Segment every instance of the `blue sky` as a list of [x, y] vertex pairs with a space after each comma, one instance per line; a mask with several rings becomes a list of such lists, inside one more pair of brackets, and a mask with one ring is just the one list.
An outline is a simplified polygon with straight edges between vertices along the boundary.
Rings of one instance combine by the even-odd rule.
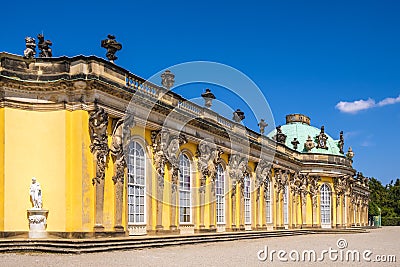
[[[284, 123], [285, 115], [291, 113], [303, 113], [311, 117], [312, 124], [319, 128], [323, 124], [328, 134], [337, 140], [340, 130], [345, 131], [345, 148], [352, 146], [355, 152], [354, 167], [368, 176], [373, 176], [387, 183], [400, 176], [400, 143], [398, 139], [400, 127], [400, 92], [400, 2], [394, 1], [215, 1], [113, 1], [7, 1], [2, 4], [0, 50], [22, 55], [25, 36], [34, 36], [43, 31], [47, 39], [53, 40], [53, 56], [96, 55], [104, 58], [106, 52], [100, 46], [100, 41], [109, 33], [114, 34], [124, 47], [118, 54], [117, 64], [145, 78], [149, 77], [163, 69], [179, 63], [199, 60], [219, 62], [233, 67], [244, 73], [260, 87], [270, 104], [277, 125]], [[222, 91], [209, 85], [219, 100], [229, 102]], [[201, 95], [202, 86], [194, 86], [185, 96]], [[251, 128], [257, 130], [256, 123], [249, 118], [243, 122]], [[239, 101], [232, 101], [237, 107], [242, 108]]]

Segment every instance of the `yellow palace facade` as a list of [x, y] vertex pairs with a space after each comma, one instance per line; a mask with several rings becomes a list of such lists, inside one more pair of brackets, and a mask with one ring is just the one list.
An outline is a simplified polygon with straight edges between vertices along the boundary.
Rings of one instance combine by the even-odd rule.
[[29, 191], [32, 177], [36, 177], [41, 186], [43, 207], [48, 213], [45, 221], [49, 235], [67, 238], [82, 238], [96, 236], [158, 235], [310, 228], [344, 228], [367, 225], [369, 192], [366, 179], [352, 168], [353, 151], [343, 152], [344, 139], [334, 140], [321, 128], [312, 127], [309, 117], [298, 113], [286, 116], [286, 124], [265, 135], [250, 130], [236, 120], [227, 119], [207, 108], [193, 103], [161, 86], [151, 83], [105, 60], [92, 56], [29, 59], [1, 52], [0, 60], [0, 237], [25, 236], [30, 229], [26, 211], [32, 207]]

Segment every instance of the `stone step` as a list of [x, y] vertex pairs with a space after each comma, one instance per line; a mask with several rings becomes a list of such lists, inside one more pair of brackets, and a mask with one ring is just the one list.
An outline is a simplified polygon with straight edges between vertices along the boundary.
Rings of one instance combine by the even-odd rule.
[[138, 249], [169, 246], [176, 246], [189, 244], [206, 243], [241, 240], [289, 236], [309, 234], [326, 233], [351, 233], [365, 231], [364, 229], [343, 229], [339, 230], [319, 229], [317, 230], [291, 230], [269, 231], [246, 232], [203, 234], [190, 235], [180, 236], [180, 235], [160, 237], [156, 236], [130, 237], [107, 239], [16, 239], [10, 240], [4, 239], [0, 240], [0, 252], [22, 252], [26, 251], [56, 253], [83, 253]]

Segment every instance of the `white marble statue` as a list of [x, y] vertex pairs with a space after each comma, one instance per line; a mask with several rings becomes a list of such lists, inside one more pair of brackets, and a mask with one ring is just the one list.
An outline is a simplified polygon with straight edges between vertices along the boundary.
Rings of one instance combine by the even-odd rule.
[[32, 183], [30, 187], [30, 194], [33, 205], [33, 208], [37, 209], [41, 209], [42, 207], [42, 193], [41, 188], [39, 183], [37, 182], [35, 177], [32, 178]]

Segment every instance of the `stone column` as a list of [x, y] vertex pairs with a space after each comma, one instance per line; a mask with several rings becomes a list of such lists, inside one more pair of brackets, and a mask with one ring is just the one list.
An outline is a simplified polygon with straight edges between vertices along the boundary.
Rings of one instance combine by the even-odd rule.
[[156, 209], [157, 211], [157, 215], [156, 222], [157, 220], [156, 230], [163, 230], [162, 218], [163, 210], [162, 212], [163, 204], [163, 200], [164, 182], [164, 176], [159, 174], [157, 176], [157, 205]]
[[115, 231], [124, 231], [124, 228], [122, 224], [122, 220], [123, 202], [123, 194], [124, 182], [123, 180], [121, 181], [116, 181], [115, 184], [115, 223], [114, 227]]
[[200, 198], [200, 224], [199, 228], [201, 229], [205, 229], [205, 214], [204, 216], [205, 210], [205, 200], [206, 182], [206, 177], [202, 176], [200, 180], [200, 186], [199, 190]]
[[280, 195], [279, 191], [276, 191], [275, 202], [276, 202], [275, 209], [275, 214], [276, 226], [277, 228], [281, 227], [281, 213], [282, 211], [280, 203], [281, 199], [280, 200]]
[[255, 209], [256, 215], [256, 229], [259, 229], [262, 224], [262, 221], [260, 225], [260, 214], [262, 214], [262, 210], [260, 208], [260, 204], [261, 190], [261, 186], [258, 186], [256, 194], [257, 194], [256, 199], [256, 205]]
[[216, 199], [215, 184], [215, 180], [213, 179], [211, 179], [211, 183], [210, 198], [211, 203], [210, 204], [210, 229], [212, 230], [216, 229]]
[[232, 221], [232, 230], [236, 230], [237, 229], [236, 224], [237, 223], [236, 218], [236, 192], [237, 194], [236, 186], [236, 182], [233, 182], [231, 195], [232, 205], [231, 209], [232, 215], [231, 213]]
[[346, 197], [344, 194], [342, 197], [342, 215], [341, 222], [342, 228], [346, 228], [346, 211], [347, 207], [346, 202]]
[[103, 223], [104, 189], [104, 184], [106, 164], [106, 159], [109, 153], [108, 142], [107, 130], [108, 122], [108, 114], [104, 110], [104, 109], [95, 105], [95, 109], [90, 113], [89, 120], [89, 125], [91, 141], [90, 150], [94, 156], [96, 175], [92, 180], [92, 182], [95, 187], [95, 220], [94, 231], [104, 231]]
[[245, 226], [244, 213], [244, 192], [242, 186], [245, 186], [241, 184], [240, 185], [240, 193], [239, 197], [240, 197], [239, 216], [239, 224], [240, 230], [244, 230]]
[[291, 208], [291, 224], [292, 228], [295, 228], [297, 224], [296, 218], [297, 204], [297, 196], [295, 192], [296, 191], [292, 191], [292, 195]]
[[171, 178], [171, 193], [170, 198], [171, 196], [170, 203], [171, 207], [170, 218], [170, 230], [172, 231], [176, 231], [177, 229], [177, 215], [178, 209], [177, 211], [178, 203], [178, 194], [179, 172], [179, 165], [175, 164], [171, 169], [172, 173]]
[[104, 226], [102, 224], [103, 220], [103, 216], [104, 196], [104, 179], [99, 180], [101, 181], [95, 182], [95, 203], [96, 201], [95, 210], [95, 223], [94, 230], [96, 231], [100, 231], [104, 230]]
[[114, 183], [115, 201], [115, 209], [114, 220], [115, 218], [114, 230], [118, 232], [123, 232], [124, 228], [122, 224], [123, 200], [124, 180], [126, 164], [124, 152], [123, 141], [123, 119], [119, 119], [116, 124], [113, 131], [111, 149], [111, 153], [114, 160], [114, 175], [112, 179]]
[[170, 203], [171, 207], [170, 220], [170, 230], [174, 231], [177, 230], [177, 191], [178, 191], [177, 184], [173, 183], [172, 182], [171, 189], [171, 199]]
[[337, 194], [336, 195], [336, 219], [335, 221], [336, 225], [335, 223], [336, 228], [339, 228], [340, 226], [339, 220], [340, 208], [341, 198], [340, 200], [341, 196]]

